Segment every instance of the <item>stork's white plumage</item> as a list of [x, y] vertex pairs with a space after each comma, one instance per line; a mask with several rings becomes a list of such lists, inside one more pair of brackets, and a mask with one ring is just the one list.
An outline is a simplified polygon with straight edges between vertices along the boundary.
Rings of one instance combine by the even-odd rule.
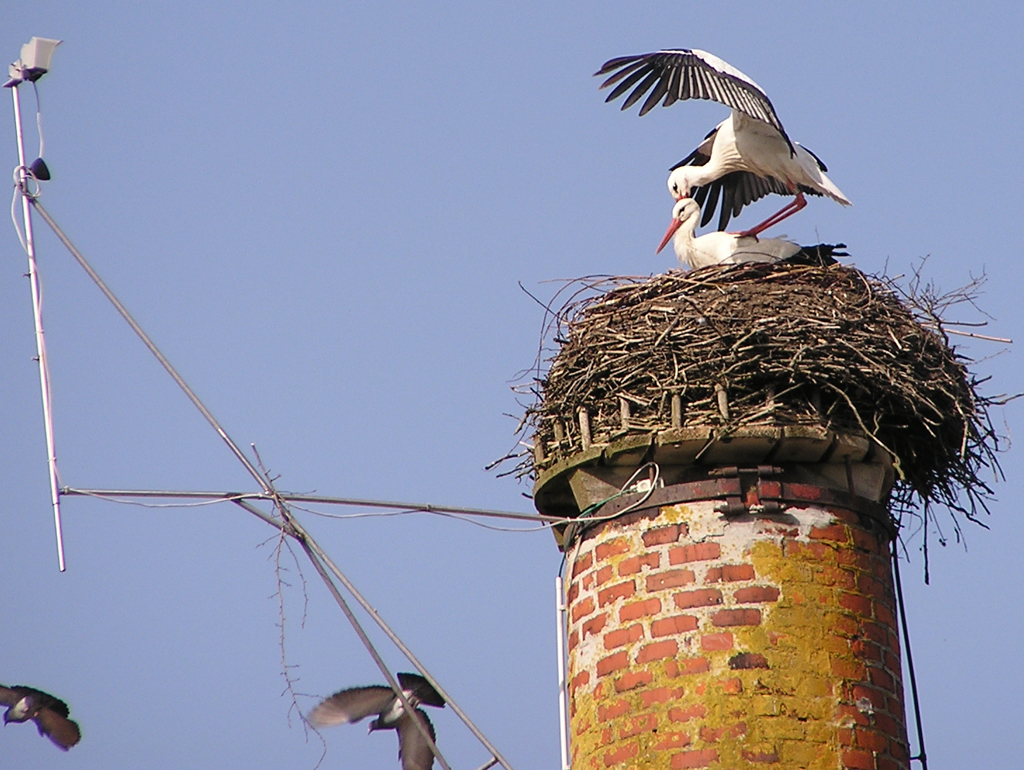
[[698, 203], [690, 198], [681, 198], [673, 207], [673, 220], [657, 250], [659, 253], [671, 239], [680, 264], [684, 267], [692, 269], [720, 264], [738, 264], [746, 262], [776, 262], [793, 256], [802, 250], [796, 243], [783, 239], [759, 239], [753, 236], [717, 231], [695, 238], [695, 231], [701, 211]]
[[731, 108], [733, 113], [708, 134], [699, 147], [671, 170], [668, 186], [676, 200], [692, 196], [704, 207], [703, 224], [708, 224], [721, 197], [720, 231], [746, 205], [770, 193], [796, 196], [794, 201], [744, 234], [755, 235], [806, 206], [805, 194], [827, 196], [846, 206], [851, 203], [826, 175], [827, 168], [812, 152], [790, 140], [766, 94], [752, 79], [714, 55], [695, 49], [680, 49], [609, 60], [595, 75], [610, 75], [600, 88], [616, 85], [606, 100], [610, 102], [632, 89], [621, 108], [626, 110], [650, 91], [639, 112], [643, 116], [661, 100], [663, 107], [690, 98], [714, 100]]

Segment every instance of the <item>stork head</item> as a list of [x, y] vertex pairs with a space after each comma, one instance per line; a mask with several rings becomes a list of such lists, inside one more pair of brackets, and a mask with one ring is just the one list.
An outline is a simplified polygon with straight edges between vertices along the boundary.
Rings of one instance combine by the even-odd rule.
[[700, 215], [700, 206], [692, 198], [684, 197], [677, 201], [673, 208], [672, 221], [655, 253], [660, 253], [681, 227], [686, 226], [692, 234], [696, 228], [698, 219]]
[[670, 193], [676, 201], [691, 197], [692, 188], [695, 186], [692, 179], [696, 171], [696, 167], [690, 166], [680, 166], [672, 171], [668, 177], [667, 184]]

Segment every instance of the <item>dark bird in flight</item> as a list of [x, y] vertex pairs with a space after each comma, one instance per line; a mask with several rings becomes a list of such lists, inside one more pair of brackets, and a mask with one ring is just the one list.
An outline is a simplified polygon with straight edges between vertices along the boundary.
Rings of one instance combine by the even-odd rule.
[[0, 684], [0, 704], [8, 707], [3, 718], [4, 723], [34, 721], [41, 735], [46, 735], [56, 745], [65, 751], [80, 741], [81, 733], [77, 723], [69, 719], [69, 710], [67, 705], [62, 701], [49, 694], [27, 686], [19, 685], [9, 688]]
[[[324, 700], [309, 713], [308, 719], [315, 728], [357, 722], [375, 713], [378, 717], [369, 724], [369, 732], [386, 729], [396, 729], [399, 741], [399, 755], [403, 770], [430, 770], [434, 764], [434, 755], [429, 745], [415, 725], [412, 716], [408, 713], [392, 688], [381, 685], [345, 689]], [[410, 673], [398, 673], [397, 678], [407, 700], [426, 728], [432, 740], [436, 740], [434, 728], [420, 704], [444, 708], [445, 700], [426, 679], [419, 675]]]

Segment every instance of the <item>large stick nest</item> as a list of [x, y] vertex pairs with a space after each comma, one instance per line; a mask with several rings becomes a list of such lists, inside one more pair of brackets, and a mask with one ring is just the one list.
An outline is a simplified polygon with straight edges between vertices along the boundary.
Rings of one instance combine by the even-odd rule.
[[915, 275], [908, 290], [885, 278], [869, 277], [855, 269], [837, 265], [826, 268], [775, 264], [748, 264], [663, 274], [648, 278], [606, 278], [575, 282], [564, 290], [572, 294], [545, 330], [558, 346], [545, 375], [542, 371], [544, 352], [538, 358], [523, 424], [544, 451], [521, 455], [517, 475], [530, 476], [583, 449], [579, 412], [585, 409], [594, 444], [611, 441], [626, 435], [670, 428], [673, 395], [682, 409], [682, 425], [715, 425], [721, 438], [739, 426], [809, 424], [870, 437], [890, 453], [899, 478], [893, 501], [909, 509], [935, 501], [973, 518], [992, 493], [979, 474], [987, 469], [998, 475], [998, 440], [987, 411], [997, 401], [978, 395], [978, 381], [949, 341], [941, 316], [950, 305], [972, 301], [981, 282], [941, 297]]

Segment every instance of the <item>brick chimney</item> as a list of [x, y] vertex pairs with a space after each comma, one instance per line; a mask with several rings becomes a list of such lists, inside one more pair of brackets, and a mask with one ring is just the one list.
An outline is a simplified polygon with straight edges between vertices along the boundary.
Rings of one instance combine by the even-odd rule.
[[[592, 524], [583, 518], [558, 535], [566, 552], [571, 755], [573, 770], [616, 768], [819, 768], [861, 770], [903, 770], [909, 766], [890, 553], [892, 531], [883, 505], [894, 477], [886, 454], [863, 438], [825, 431], [759, 427], [736, 432], [719, 442], [710, 429], [685, 428], [581, 453], [538, 477], [536, 497], [539, 510], [583, 509], [612, 495], [636, 467], [640, 454], [658, 463], [661, 477], [694, 479], [656, 487], [638, 505], [636, 494], [605, 503]], [[703, 463], [693, 466], [698, 449]], [[776, 465], [760, 465], [769, 456]]]

